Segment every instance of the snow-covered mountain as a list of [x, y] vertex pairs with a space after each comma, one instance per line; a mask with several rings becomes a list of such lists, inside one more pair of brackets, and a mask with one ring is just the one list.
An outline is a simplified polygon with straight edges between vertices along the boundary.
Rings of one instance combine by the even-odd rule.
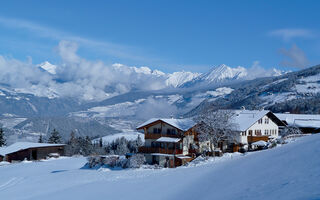
[[37, 66], [43, 70], [44, 70], [51, 74], [56, 74], [57, 66], [50, 63], [51, 62], [46, 61], [38, 65]]
[[[166, 73], [146, 67], [132, 67], [120, 64], [106, 65], [100, 62], [78, 61], [73, 63], [52, 64], [48, 62], [37, 65], [4, 60], [4, 62], [0, 62], [0, 69], [11, 66], [13, 70], [0, 75], [0, 121], [0, 125], [5, 129], [5, 133], [8, 139], [8, 143], [16, 141], [36, 141], [40, 134], [47, 135], [54, 128], [59, 129], [64, 139], [68, 138], [71, 131], [77, 129], [75, 132], [82, 135], [97, 136], [103, 136], [115, 133], [133, 131], [135, 126], [142, 121], [152, 117], [160, 117], [181, 116], [195, 108], [204, 101], [213, 102], [220, 98], [227, 98], [237, 92], [237, 85], [232, 85], [234, 81], [240, 81], [245, 80], [249, 73], [247, 69], [242, 67], [233, 68], [223, 65], [216, 67], [204, 74], [183, 71], [170, 73]], [[220, 83], [217, 85], [213, 84], [203, 88], [200, 86], [207, 83]], [[193, 83], [190, 88], [185, 89], [187, 83]]]

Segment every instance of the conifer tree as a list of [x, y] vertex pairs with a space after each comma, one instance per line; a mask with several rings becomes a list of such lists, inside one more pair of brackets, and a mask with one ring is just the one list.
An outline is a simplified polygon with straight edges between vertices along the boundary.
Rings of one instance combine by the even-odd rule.
[[38, 143], [43, 143], [43, 137], [41, 133], [39, 137]]
[[48, 140], [48, 143], [56, 144], [61, 143], [61, 137], [59, 133], [55, 128], [51, 133], [51, 134]]
[[0, 128], [0, 147], [7, 145], [6, 144], [6, 140], [5, 140], [3, 128]]

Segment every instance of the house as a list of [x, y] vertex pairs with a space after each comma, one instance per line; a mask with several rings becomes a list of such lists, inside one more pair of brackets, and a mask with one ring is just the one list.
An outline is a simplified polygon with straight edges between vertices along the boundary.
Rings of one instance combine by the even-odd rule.
[[144, 154], [148, 164], [157, 164], [164, 167], [173, 167], [182, 165], [190, 161], [197, 155], [210, 150], [210, 142], [199, 142], [195, 128], [196, 123], [191, 119], [183, 119], [161, 118], [153, 118], [138, 126], [136, 130], [143, 130], [145, 138], [145, 146], [139, 148], [139, 152]]
[[52, 144], [42, 143], [22, 142], [18, 142], [6, 147], [4, 147], [0, 149], [0, 157], [2, 156], [3, 160], [10, 162], [15, 161], [21, 161], [25, 159], [30, 160], [38, 160], [47, 158], [50, 154], [55, 154], [64, 155], [64, 148], [65, 144]]
[[278, 117], [268, 110], [231, 110], [235, 114], [231, 117], [231, 121], [234, 125], [233, 129], [237, 134], [234, 140], [234, 147], [232, 151], [238, 151], [240, 147], [250, 145], [255, 142], [259, 141], [263, 141], [267, 142], [270, 138], [277, 138], [279, 135], [279, 127], [283, 127], [286, 126]]
[[287, 125], [292, 126], [298, 127], [303, 133], [319, 133], [320, 131], [320, 115], [308, 114], [299, 114], [281, 113], [275, 113], [275, 114], [281, 121]]

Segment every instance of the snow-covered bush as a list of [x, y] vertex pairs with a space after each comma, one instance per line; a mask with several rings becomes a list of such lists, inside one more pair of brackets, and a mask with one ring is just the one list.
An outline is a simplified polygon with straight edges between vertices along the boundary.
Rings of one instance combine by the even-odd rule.
[[105, 167], [114, 168], [118, 167], [121, 168], [138, 168], [144, 164], [145, 162], [145, 158], [144, 156], [140, 154], [136, 154], [129, 158], [128, 159], [124, 156], [111, 155], [103, 156], [92, 156], [88, 157], [88, 162], [86, 165], [90, 168]]
[[141, 154], [137, 154], [133, 155], [133, 156], [129, 158], [129, 168], [138, 168], [142, 166], [144, 164], [146, 160], [145, 161], [145, 156]]
[[298, 135], [302, 134], [301, 130], [297, 127], [293, 126], [288, 126], [284, 127], [280, 132], [280, 135], [283, 137], [287, 137], [291, 135]]

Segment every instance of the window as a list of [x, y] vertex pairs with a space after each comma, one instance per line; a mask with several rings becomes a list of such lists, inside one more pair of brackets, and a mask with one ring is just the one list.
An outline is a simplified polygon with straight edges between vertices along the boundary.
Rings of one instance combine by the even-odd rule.
[[265, 124], [269, 124], [269, 118], [265, 118]]
[[255, 135], [257, 136], [261, 136], [261, 130], [255, 130]]
[[175, 135], [176, 134], [176, 130], [174, 129], [167, 129], [167, 134], [170, 135]]
[[258, 124], [262, 124], [262, 118], [258, 120]]
[[249, 130], [248, 135], [251, 136], [252, 136], [252, 130]]
[[159, 128], [153, 128], [153, 133], [158, 134], [160, 134], [161, 133], [161, 129]]

